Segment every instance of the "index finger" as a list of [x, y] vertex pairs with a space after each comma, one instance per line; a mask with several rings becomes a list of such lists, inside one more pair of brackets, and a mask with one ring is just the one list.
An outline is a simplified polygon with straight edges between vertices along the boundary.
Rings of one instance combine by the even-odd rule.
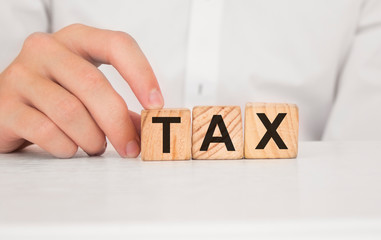
[[75, 53], [85, 58], [94, 64], [104, 63], [113, 65], [120, 74], [126, 80], [139, 101], [145, 109], [163, 108], [164, 102], [161, 91], [155, 75], [147, 59], [134, 39], [128, 33], [100, 29], [78, 24], [74, 24], [62, 29], [53, 35], [55, 38]]

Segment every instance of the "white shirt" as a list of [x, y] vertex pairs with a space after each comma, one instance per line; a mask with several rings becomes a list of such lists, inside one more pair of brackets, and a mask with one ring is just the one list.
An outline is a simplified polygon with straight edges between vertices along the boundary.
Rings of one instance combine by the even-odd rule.
[[[152, 65], [161, 87], [167, 107], [192, 107], [196, 105], [239, 105], [243, 107], [246, 102], [288, 102], [298, 104], [300, 113], [300, 139], [305, 140], [381, 140], [381, 10], [381, 1], [347, 0], [197, 0], [190, 1], [168, 0], [111, 1], [77, 0], [54, 1], [5, 0], [0, 3], [0, 70], [4, 69], [17, 55], [25, 38], [35, 31], [54, 32], [72, 23], [80, 23], [101, 28], [125, 31], [135, 38]], [[126, 83], [111, 66], [102, 66], [101, 69], [132, 110], [140, 111], [141, 107]]]

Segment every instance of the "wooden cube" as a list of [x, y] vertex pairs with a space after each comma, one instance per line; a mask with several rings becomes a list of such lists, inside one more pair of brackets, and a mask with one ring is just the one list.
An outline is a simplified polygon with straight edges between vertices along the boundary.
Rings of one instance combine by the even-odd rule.
[[297, 156], [298, 148], [298, 129], [299, 125], [298, 108], [296, 104], [276, 103], [247, 103], [245, 110], [245, 145], [244, 150], [245, 158], [294, 158]]
[[143, 110], [141, 113], [141, 160], [189, 160], [191, 157], [191, 117], [189, 109], [159, 109], [157, 110]]
[[239, 159], [243, 158], [243, 136], [242, 125], [241, 110], [239, 106], [198, 106], [193, 108], [192, 117], [193, 115], [192, 132], [192, 155], [193, 159]]

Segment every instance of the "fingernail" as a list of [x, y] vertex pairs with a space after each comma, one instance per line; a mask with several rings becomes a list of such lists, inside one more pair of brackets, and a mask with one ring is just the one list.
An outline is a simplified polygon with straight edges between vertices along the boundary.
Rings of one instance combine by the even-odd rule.
[[136, 141], [137, 140], [133, 140], [129, 142], [128, 143], [126, 147], [126, 154], [128, 158], [134, 158], [138, 156], [140, 150], [138, 145]]
[[151, 109], [158, 108], [162, 108], [163, 106], [163, 98], [161, 94], [157, 89], [153, 89], [150, 93], [149, 98], [149, 104]]

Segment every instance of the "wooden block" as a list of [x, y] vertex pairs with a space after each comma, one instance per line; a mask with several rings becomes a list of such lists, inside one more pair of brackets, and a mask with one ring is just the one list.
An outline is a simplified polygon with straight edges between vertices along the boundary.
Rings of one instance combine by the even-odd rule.
[[239, 159], [243, 158], [243, 136], [242, 125], [241, 110], [239, 106], [198, 106], [193, 108], [192, 139], [192, 155], [193, 159]]
[[298, 108], [296, 104], [276, 103], [247, 103], [245, 110], [245, 145], [244, 150], [245, 154], [245, 158], [296, 158], [298, 150], [298, 129], [299, 125]]
[[159, 109], [157, 110], [143, 110], [141, 113], [141, 160], [189, 160], [191, 157], [191, 117], [189, 109]]

